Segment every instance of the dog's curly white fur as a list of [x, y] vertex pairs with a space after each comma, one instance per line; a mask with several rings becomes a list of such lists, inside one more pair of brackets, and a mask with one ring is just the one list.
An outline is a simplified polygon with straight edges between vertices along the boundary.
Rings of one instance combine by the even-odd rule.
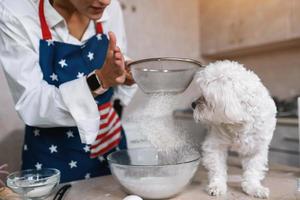
[[269, 145], [272, 138], [276, 123], [276, 107], [274, 102], [256, 74], [249, 70], [247, 70], [240, 64], [236, 62], [226, 61], [218, 61], [207, 66], [201, 71], [197, 72], [192, 83], [195, 87], [194, 93], [197, 97], [194, 106], [194, 120], [203, 122], [209, 126], [209, 132], [202, 146], [203, 154], [203, 164], [207, 168], [209, 181], [207, 190], [210, 195], [221, 195], [227, 192], [227, 167], [226, 163], [227, 155], [227, 151], [230, 149], [237, 152], [240, 156], [243, 169], [242, 190], [251, 196], [262, 198], [268, 198], [269, 194], [269, 189], [261, 185], [261, 181], [264, 177], [267, 170]]

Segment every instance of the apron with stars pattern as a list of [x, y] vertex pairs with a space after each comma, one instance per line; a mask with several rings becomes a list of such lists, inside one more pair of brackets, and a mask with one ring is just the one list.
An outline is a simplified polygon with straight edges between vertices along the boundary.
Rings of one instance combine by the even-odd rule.
[[[81, 142], [77, 127], [66, 127], [44, 128], [35, 127], [26, 125], [22, 159], [22, 169], [28, 169], [55, 168], [61, 170], [61, 182], [66, 182], [104, 175], [110, 174], [110, 172], [106, 158], [108, 154], [119, 148], [126, 149], [126, 138], [119, 118], [111, 104], [111, 100], [113, 93], [113, 89], [109, 88], [105, 93], [100, 95], [95, 98], [99, 111], [99, 117], [100, 123], [99, 132], [95, 141], [92, 145], [86, 145]], [[57, 87], [61, 84], [87, 75], [104, 64], [109, 43], [107, 36], [103, 34], [102, 23], [96, 23], [96, 35], [92, 37], [83, 45], [77, 45], [69, 44], [52, 40], [52, 36], [47, 24], [44, 12], [44, 0], [40, 0], [39, 5], [39, 14], [43, 39], [40, 40], [40, 64], [44, 80]]]

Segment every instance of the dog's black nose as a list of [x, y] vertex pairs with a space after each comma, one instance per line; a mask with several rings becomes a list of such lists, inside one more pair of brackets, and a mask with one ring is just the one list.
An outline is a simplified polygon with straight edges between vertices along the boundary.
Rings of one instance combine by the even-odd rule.
[[194, 110], [195, 109], [197, 104], [194, 102], [192, 102], [191, 106]]

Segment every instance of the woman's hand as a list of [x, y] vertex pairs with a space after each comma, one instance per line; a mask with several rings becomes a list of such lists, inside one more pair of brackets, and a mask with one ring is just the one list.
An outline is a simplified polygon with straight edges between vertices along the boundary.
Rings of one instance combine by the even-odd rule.
[[[3, 182], [1, 179], [2, 178], [6, 178], [7, 175], [9, 174], [8, 171], [4, 170], [9, 166], [6, 164], [4, 164], [0, 166], [0, 188], [5, 186], [4, 180]], [[1, 176], [5, 176], [5, 177], [1, 177]]]
[[125, 64], [126, 78], [124, 84], [125, 85], [131, 86], [131, 85], [135, 84], [135, 82], [132, 75], [130, 67], [128, 65], [133, 61], [126, 61]]
[[125, 82], [126, 78], [126, 74], [124, 57], [119, 47], [117, 47], [116, 42], [116, 37], [114, 33], [113, 32], [109, 32], [109, 45], [106, 57], [106, 59], [102, 68], [97, 70], [96, 69], [96, 74], [101, 82], [103, 88], [107, 88], [122, 84]]

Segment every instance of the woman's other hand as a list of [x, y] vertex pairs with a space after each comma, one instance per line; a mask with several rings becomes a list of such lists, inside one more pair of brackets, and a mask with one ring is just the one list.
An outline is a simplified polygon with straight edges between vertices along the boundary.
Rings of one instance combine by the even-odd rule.
[[125, 64], [126, 78], [124, 84], [130, 86], [136, 83], [134, 82], [136, 81], [134, 81], [130, 67], [128, 65], [132, 62], [134, 62], [130, 60], [129, 62], [129, 60], [125, 62]]
[[96, 74], [101, 82], [103, 88], [107, 88], [122, 84], [124, 84], [126, 77], [125, 62], [124, 57], [119, 47], [117, 47], [116, 42], [116, 37], [114, 33], [112, 32], [108, 32], [109, 38], [109, 44], [108, 51], [106, 57], [105, 63], [101, 69], [96, 70]]
[[8, 171], [4, 170], [9, 166], [6, 164], [4, 164], [0, 166], [0, 188], [5, 186], [5, 185], [4, 181], [7, 175], [9, 174]]

